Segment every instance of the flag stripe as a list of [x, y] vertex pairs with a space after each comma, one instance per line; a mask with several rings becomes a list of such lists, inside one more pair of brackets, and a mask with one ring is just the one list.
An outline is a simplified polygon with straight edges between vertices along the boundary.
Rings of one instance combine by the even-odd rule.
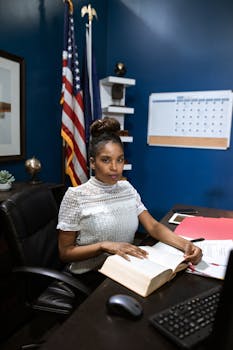
[[[65, 140], [69, 146], [70, 150], [72, 150], [72, 152], [74, 152], [78, 159], [78, 163], [79, 163], [83, 170], [83, 172], [86, 172], [86, 158], [85, 158], [80, 150], [81, 147], [81, 149], [85, 147], [85, 145], [84, 141], [82, 146], [80, 141], [78, 145], [76, 142], [76, 139], [73, 134], [73, 131], [70, 130], [67, 123], [66, 125], [62, 124], [62, 129], [63, 133], [62, 135]], [[75, 157], [73, 161], [77, 163], [76, 160], [76, 158]], [[70, 156], [70, 152], [68, 152], [69, 154]], [[68, 159], [70, 158], [68, 157], [67, 157]]]
[[67, 175], [69, 176], [73, 186], [76, 186], [87, 181], [88, 177], [85, 132], [84, 111], [82, 94], [81, 90], [78, 64], [78, 55], [75, 42], [73, 14], [69, 12], [69, 5], [67, 1], [65, 1], [64, 6], [65, 6], [64, 13], [64, 46], [62, 56], [63, 57], [62, 64], [62, 99], [63, 103], [62, 118], [61, 135], [65, 142], [65, 161], [66, 165], [65, 170]]
[[[76, 178], [81, 180], [76, 183], [78, 184], [75, 184], [71, 183], [75, 186], [80, 183], [85, 182], [87, 177], [86, 170], [86, 159], [82, 158], [81, 152], [78, 160], [78, 158], [73, 156], [74, 152], [77, 147], [76, 147], [74, 142], [69, 138], [68, 133], [64, 132], [64, 126], [62, 129], [62, 133], [61, 133], [63, 138], [66, 142], [66, 156], [67, 162], [69, 165], [66, 170], [68, 175], [72, 174], [72, 176], [74, 179]], [[79, 172], [78, 173], [74, 170], [78, 167], [79, 168]], [[75, 154], [78, 154], [77, 150]]]
[[[63, 106], [64, 115], [63, 117], [64, 125], [68, 125], [66, 126], [70, 128], [68, 129], [71, 130], [76, 134], [78, 133], [81, 138], [82, 139], [78, 142], [80, 143], [83, 141], [85, 144], [85, 133], [83, 124], [76, 118], [75, 117], [76, 114], [74, 113], [68, 104], [64, 101], [64, 108]], [[79, 105], [76, 104], [75, 110], [76, 108], [76, 113], [80, 113], [79, 109]]]

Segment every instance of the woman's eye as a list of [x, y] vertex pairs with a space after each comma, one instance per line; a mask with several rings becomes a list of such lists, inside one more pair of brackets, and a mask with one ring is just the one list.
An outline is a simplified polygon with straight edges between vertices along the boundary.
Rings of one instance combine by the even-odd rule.
[[122, 158], [118, 159], [119, 164], [120, 163], [123, 163], [124, 162], [124, 158]]

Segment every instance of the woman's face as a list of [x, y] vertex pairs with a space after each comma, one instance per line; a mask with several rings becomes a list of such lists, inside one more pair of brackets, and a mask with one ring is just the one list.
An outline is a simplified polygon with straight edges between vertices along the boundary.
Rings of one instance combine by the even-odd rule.
[[90, 160], [91, 167], [95, 172], [95, 178], [104, 183], [113, 185], [119, 180], [121, 179], [124, 165], [124, 153], [122, 148], [118, 143], [108, 142], [102, 147], [97, 155], [96, 155], [95, 159], [91, 157]]

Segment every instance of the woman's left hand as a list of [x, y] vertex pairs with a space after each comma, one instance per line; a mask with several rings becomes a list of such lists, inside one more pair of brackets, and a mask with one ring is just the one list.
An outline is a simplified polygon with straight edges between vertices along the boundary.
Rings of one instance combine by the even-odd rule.
[[188, 242], [185, 247], [184, 254], [185, 260], [188, 262], [192, 262], [190, 263], [195, 264], [199, 263], [202, 257], [202, 251], [199, 247], [195, 246], [192, 242]]

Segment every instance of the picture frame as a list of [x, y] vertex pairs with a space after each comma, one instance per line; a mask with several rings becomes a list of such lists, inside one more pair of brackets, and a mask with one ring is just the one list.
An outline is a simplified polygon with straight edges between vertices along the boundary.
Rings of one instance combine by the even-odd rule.
[[2, 50], [0, 50], [0, 162], [22, 160], [25, 156], [25, 62], [23, 58]]

